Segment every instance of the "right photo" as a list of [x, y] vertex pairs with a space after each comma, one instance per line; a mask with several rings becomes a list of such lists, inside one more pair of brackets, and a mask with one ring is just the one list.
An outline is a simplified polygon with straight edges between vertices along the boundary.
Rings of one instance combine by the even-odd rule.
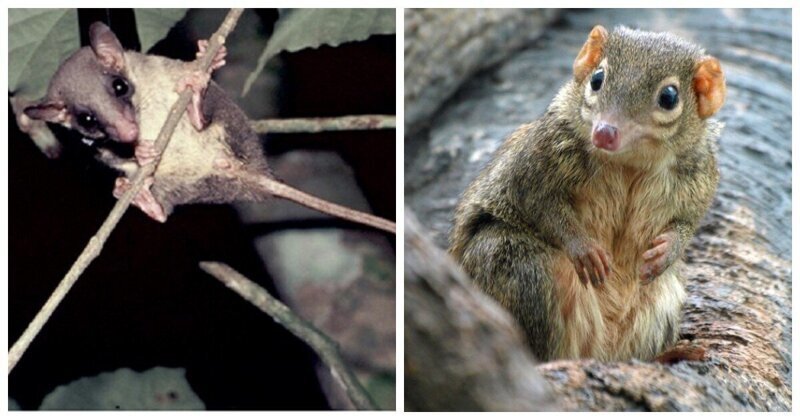
[[791, 9], [408, 9], [404, 10], [404, 197], [404, 410], [409, 411], [790, 411], [792, 398], [791, 200], [792, 188], [792, 13]]

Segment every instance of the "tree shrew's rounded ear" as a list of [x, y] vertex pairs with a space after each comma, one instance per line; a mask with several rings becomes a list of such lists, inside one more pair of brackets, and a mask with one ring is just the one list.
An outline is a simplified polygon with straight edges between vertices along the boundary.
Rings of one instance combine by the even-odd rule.
[[591, 31], [587, 40], [583, 46], [574, 62], [573, 67], [574, 76], [576, 82], [580, 82], [593, 71], [602, 59], [604, 46], [608, 36], [607, 30], [602, 25], [597, 25]]
[[64, 123], [67, 119], [67, 110], [65, 104], [61, 102], [43, 102], [39, 104], [27, 107], [24, 110], [25, 115], [32, 119], [55, 123]]
[[725, 77], [720, 64], [716, 58], [709, 56], [705, 56], [698, 61], [695, 66], [693, 81], [693, 87], [697, 100], [698, 117], [705, 119], [716, 113], [724, 103], [726, 92], [726, 88]]
[[89, 31], [91, 47], [97, 57], [99, 62], [105, 67], [120, 72], [124, 67], [124, 59], [123, 54], [124, 50], [118, 39], [108, 26], [100, 22], [94, 22], [90, 27]]

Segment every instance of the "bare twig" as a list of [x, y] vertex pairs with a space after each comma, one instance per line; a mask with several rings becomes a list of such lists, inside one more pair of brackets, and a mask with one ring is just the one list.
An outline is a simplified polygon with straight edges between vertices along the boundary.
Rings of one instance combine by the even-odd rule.
[[[168, 117], [155, 142], [155, 147], [158, 152], [158, 157], [152, 162], [139, 168], [131, 182], [131, 187], [117, 202], [97, 232], [92, 238], [54, 291], [20, 337], [9, 350], [8, 365], [9, 374], [65, 296], [90, 263], [99, 255], [107, 239], [129, 206], [134, 196], [144, 184], [145, 179], [153, 174], [163, 151], [166, 147], [173, 132], [189, 103], [192, 93], [188, 88], [180, 94], [179, 98], [171, 108]], [[212, 60], [223, 43], [238, 21], [243, 9], [232, 9], [228, 14], [218, 30], [210, 39], [207, 51], [197, 63], [199, 68], [208, 70]]]
[[315, 133], [327, 131], [369, 130], [380, 129], [394, 129], [396, 126], [396, 117], [392, 115], [357, 115], [355, 116], [348, 116], [323, 118], [268, 119], [251, 121], [251, 126], [256, 132], [261, 134], [270, 133]]
[[200, 267], [205, 271], [219, 280], [229, 288], [236, 292], [306, 343], [318, 354], [325, 364], [331, 368], [334, 377], [340, 380], [353, 404], [360, 410], [377, 410], [376, 405], [369, 396], [344, 361], [338, 350], [337, 344], [327, 336], [312, 325], [295, 314], [292, 310], [272, 296], [263, 288], [224, 263], [214, 262], [200, 262]]

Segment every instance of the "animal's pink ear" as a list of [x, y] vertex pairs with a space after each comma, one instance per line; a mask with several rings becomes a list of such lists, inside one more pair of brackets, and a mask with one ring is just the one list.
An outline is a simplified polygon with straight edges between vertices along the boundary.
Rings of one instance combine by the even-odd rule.
[[608, 37], [608, 32], [603, 26], [597, 25], [591, 31], [587, 40], [583, 46], [574, 62], [573, 67], [574, 76], [576, 81], [580, 82], [594, 70], [600, 62], [603, 55], [603, 49]]
[[705, 56], [696, 63], [693, 81], [693, 87], [697, 100], [699, 117], [704, 119], [710, 117], [720, 109], [724, 102], [726, 95], [726, 88], [725, 77], [720, 64], [716, 58], [709, 56]]
[[120, 42], [110, 28], [101, 22], [96, 22], [91, 25], [89, 30], [91, 47], [97, 57], [99, 62], [105, 67], [120, 72], [124, 67], [124, 51]]
[[68, 117], [66, 106], [61, 102], [42, 102], [42, 103], [24, 108], [24, 114], [33, 119], [46, 121], [47, 122], [62, 124], [66, 122]]

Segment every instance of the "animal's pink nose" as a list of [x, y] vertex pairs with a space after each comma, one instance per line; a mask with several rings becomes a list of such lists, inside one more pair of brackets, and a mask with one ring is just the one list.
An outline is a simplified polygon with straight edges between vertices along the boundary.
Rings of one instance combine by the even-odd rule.
[[610, 151], [615, 151], [619, 148], [620, 144], [618, 130], [617, 128], [604, 122], [599, 122], [594, 127], [592, 135], [592, 143], [596, 147]]
[[118, 141], [123, 142], [133, 142], [137, 140], [139, 135], [138, 126], [134, 123], [126, 121], [122, 121], [117, 123], [109, 133], [113, 137], [115, 137]]

